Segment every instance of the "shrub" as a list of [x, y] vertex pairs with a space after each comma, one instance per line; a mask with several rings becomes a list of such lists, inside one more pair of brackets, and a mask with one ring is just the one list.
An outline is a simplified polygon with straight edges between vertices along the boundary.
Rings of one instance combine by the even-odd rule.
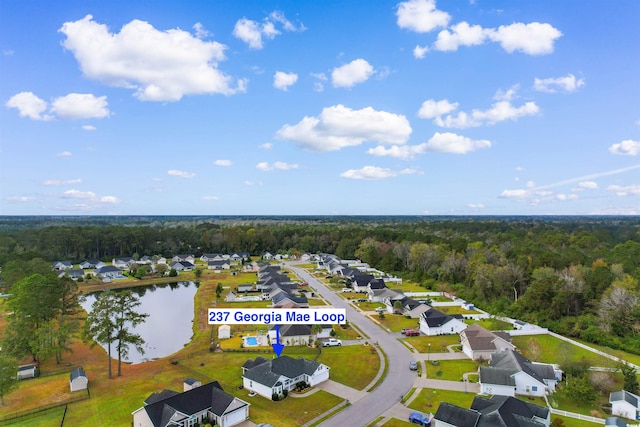
[[275, 401], [279, 401], [280, 399], [278, 394], [277, 393], [273, 393], [272, 396], [272, 400]]

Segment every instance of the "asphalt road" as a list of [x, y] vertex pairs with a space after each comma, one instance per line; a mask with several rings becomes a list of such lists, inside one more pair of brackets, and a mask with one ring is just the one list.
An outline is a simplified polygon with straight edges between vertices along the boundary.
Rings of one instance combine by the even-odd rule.
[[360, 400], [354, 403], [334, 416], [319, 425], [326, 427], [366, 426], [377, 418], [394, 405], [400, 401], [401, 396], [408, 392], [412, 388], [416, 374], [408, 368], [410, 361], [414, 360], [408, 349], [399, 342], [394, 334], [385, 332], [351, 306], [348, 302], [336, 295], [334, 291], [327, 287], [304, 270], [291, 264], [287, 264], [302, 280], [307, 282], [327, 301], [335, 308], [346, 308], [347, 320], [369, 337], [369, 342], [377, 342], [386, 354], [389, 366], [384, 380], [376, 389]]

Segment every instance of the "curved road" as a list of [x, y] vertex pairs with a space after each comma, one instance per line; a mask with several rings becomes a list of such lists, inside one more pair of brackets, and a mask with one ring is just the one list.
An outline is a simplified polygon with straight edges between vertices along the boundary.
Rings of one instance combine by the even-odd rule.
[[308, 283], [326, 300], [334, 307], [346, 309], [347, 318], [350, 323], [356, 325], [362, 332], [368, 336], [370, 342], [377, 342], [387, 355], [388, 369], [385, 378], [377, 388], [366, 396], [319, 425], [328, 427], [335, 426], [365, 426], [373, 421], [398, 402], [402, 395], [406, 394], [413, 386], [416, 373], [409, 370], [409, 362], [414, 360], [408, 349], [397, 340], [394, 334], [390, 334], [382, 330], [358, 311], [306, 271], [287, 262], [288, 267], [292, 269], [300, 278]]

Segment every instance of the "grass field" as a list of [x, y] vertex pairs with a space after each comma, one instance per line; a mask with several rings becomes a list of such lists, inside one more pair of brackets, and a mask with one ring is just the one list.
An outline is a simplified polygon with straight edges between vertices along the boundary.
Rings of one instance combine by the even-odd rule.
[[[452, 360], [450, 361], [439, 361], [439, 366], [435, 366], [430, 363], [426, 363], [427, 378], [454, 381], [462, 381], [464, 373], [473, 372], [477, 372], [479, 364], [470, 360]], [[441, 372], [440, 376], [437, 372]]]
[[377, 314], [370, 316], [386, 328], [390, 329], [393, 332], [400, 332], [404, 328], [418, 329], [419, 327], [418, 319], [405, 318], [405, 316], [393, 314], [384, 313], [384, 319], [380, 319]]
[[459, 344], [459, 335], [455, 334], [450, 335], [428, 336], [407, 337], [402, 339], [409, 343], [417, 349], [421, 353], [426, 353], [430, 352], [434, 353], [441, 352], [448, 352], [447, 346], [455, 344]]
[[401, 420], [396, 418], [391, 418], [382, 425], [384, 427], [400, 427], [411, 426], [415, 426], [415, 424], [413, 424], [408, 421]]
[[584, 359], [592, 366], [607, 367], [615, 367], [616, 363], [609, 359], [587, 350], [557, 338], [550, 335], [532, 335], [528, 336], [519, 336], [513, 337], [512, 342], [523, 354], [526, 358], [537, 362], [561, 364], [580, 361]]
[[409, 408], [420, 411], [426, 414], [431, 413], [435, 413], [441, 402], [445, 402], [465, 408], [469, 408], [475, 396], [475, 393], [467, 393], [454, 391], [431, 389], [422, 389], [413, 401], [408, 406]]

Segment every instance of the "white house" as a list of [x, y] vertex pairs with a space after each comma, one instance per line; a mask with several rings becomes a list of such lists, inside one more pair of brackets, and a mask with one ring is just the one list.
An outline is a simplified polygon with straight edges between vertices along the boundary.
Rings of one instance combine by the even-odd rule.
[[460, 333], [460, 339], [462, 346], [462, 351], [473, 360], [489, 360], [494, 353], [507, 349], [515, 350], [515, 346], [511, 342], [511, 338], [509, 334], [505, 332], [493, 332], [489, 331], [477, 324], [472, 324]]
[[20, 380], [30, 378], [34, 378], [36, 373], [36, 365], [30, 365], [32, 364], [28, 365], [19, 366], [17, 375], [17, 379]]
[[422, 313], [419, 319], [420, 331], [429, 336], [451, 334], [458, 334], [468, 326], [463, 321], [461, 315], [448, 315], [432, 308]]
[[113, 258], [112, 261], [112, 265], [118, 268], [122, 269], [126, 269], [137, 262], [135, 260], [133, 257], [121, 257], [119, 258]]
[[172, 259], [173, 262], [178, 262], [185, 261], [190, 263], [193, 264], [195, 263], [195, 258], [193, 254], [177, 254], [179, 255], [175, 255]]
[[230, 261], [226, 260], [211, 260], [213, 261], [208, 261], [207, 268], [213, 270], [228, 270], [232, 267]]
[[210, 423], [219, 425], [221, 427], [230, 427], [241, 423], [249, 418], [249, 404], [223, 391], [219, 383], [215, 381], [180, 393], [170, 390], [165, 390], [160, 393], [154, 393], [145, 400], [145, 405], [132, 413], [134, 427], [164, 427], [171, 426], [188, 427], [193, 426], [197, 423], [202, 423], [204, 418], [208, 418]]
[[170, 268], [177, 271], [191, 271], [195, 269], [195, 268], [194, 264], [188, 261], [175, 261], [170, 264], [169, 265]]
[[532, 362], [510, 349], [506, 349], [498, 353], [493, 354], [490, 361], [490, 366], [480, 366], [479, 371], [480, 392], [492, 395], [515, 396], [513, 395], [539, 396], [555, 392], [556, 385], [563, 373], [552, 365]]
[[72, 392], [82, 390], [86, 390], [88, 387], [88, 378], [85, 371], [80, 367], [73, 370], [70, 374], [70, 389]]
[[510, 426], [546, 427], [550, 426], [550, 409], [545, 406], [541, 406], [511, 397], [499, 396], [475, 396], [469, 410], [446, 402], [440, 404], [434, 418], [433, 426], [442, 427]]
[[625, 390], [611, 393], [609, 401], [612, 406], [612, 415], [632, 419], [637, 419], [640, 414], [640, 397]]
[[288, 356], [281, 356], [274, 359], [266, 359], [262, 357], [248, 360], [242, 367], [243, 373], [242, 375], [244, 388], [254, 392], [266, 398], [270, 399], [275, 395], [282, 395], [284, 390], [291, 391], [300, 383], [305, 383], [312, 387], [320, 383], [329, 379], [329, 367], [325, 365], [312, 360], [301, 358], [295, 359]]

